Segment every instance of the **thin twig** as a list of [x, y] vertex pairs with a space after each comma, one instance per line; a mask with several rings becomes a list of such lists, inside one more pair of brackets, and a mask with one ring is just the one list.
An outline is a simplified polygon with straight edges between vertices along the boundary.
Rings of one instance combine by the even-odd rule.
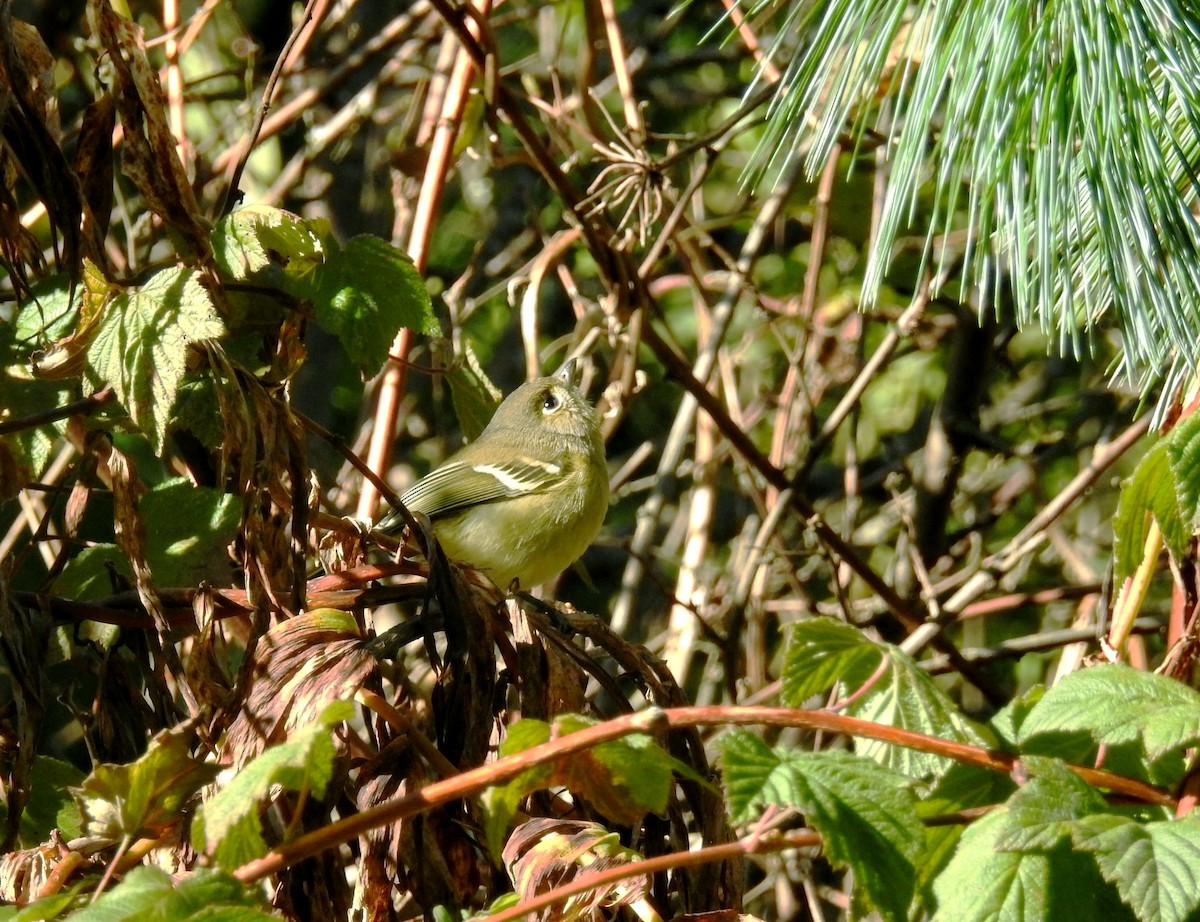
[[89, 415], [112, 400], [114, 395], [111, 387], [106, 387], [91, 395], [69, 404], [21, 417], [0, 422], [0, 436], [53, 423], [78, 414]]
[[954, 619], [972, 602], [999, 582], [1000, 577], [1007, 573], [1045, 540], [1047, 527], [1055, 521], [1095, 483], [1103, 473], [1146, 434], [1150, 425], [1150, 417], [1143, 417], [1110, 443], [1097, 450], [1090, 462], [1046, 505], [1030, 521], [1001, 551], [984, 561], [982, 565], [950, 599], [942, 604], [942, 620], [928, 622], [908, 637], [900, 646], [911, 655], [939, 634], [945, 624]]
[[[458, 136], [470, 86], [475, 76], [475, 63], [469, 50], [464, 47], [455, 57], [453, 69], [441, 107], [441, 114], [435, 127], [406, 250], [418, 271], [424, 271], [436, 216], [452, 162], [454, 146]], [[403, 327], [392, 345], [379, 387], [379, 394], [366, 462], [378, 474], [388, 467], [407, 375], [407, 360], [413, 341], [412, 331]], [[357, 506], [359, 518], [371, 518], [378, 500], [372, 481], [363, 486]], [[478, 6], [475, 12], [484, 21], [492, 8], [492, 0], [477, 0]]]
[[289, 36], [268, 78], [251, 129], [238, 145], [238, 155], [228, 174], [226, 190], [222, 198], [219, 214], [223, 216], [229, 213], [236, 203], [242, 173], [257, 142], [265, 120], [275, 97], [277, 85], [281, 79], [292, 50], [300, 41], [312, 19], [314, 7], [323, 0], [308, 0], [300, 20]]

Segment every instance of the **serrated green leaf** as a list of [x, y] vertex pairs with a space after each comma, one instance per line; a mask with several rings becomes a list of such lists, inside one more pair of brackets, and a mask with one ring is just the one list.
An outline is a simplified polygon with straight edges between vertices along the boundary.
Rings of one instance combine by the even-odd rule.
[[1114, 576], [1118, 584], [1133, 574], [1141, 562], [1150, 525], [1147, 513], [1157, 522], [1167, 548], [1177, 561], [1185, 552], [1191, 535], [1190, 516], [1181, 505], [1176, 473], [1169, 459], [1169, 447], [1166, 439], [1155, 444], [1140, 461], [1131, 478], [1122, 488], [1114, 518]]
[[1178, 922], [1189, 918], [1200, 906], [1200, 818], [1193, 814], [1177, 821], [1139, 823], [1130, 818], [1111, 814], [1098, 814], [1080, 819], [1071, 830], [1077, 848], [1093, 853], [1106, 880], [1115, 883], [1121, 896], [1139, 919]]
[[[846, 712], [863, 719], [961, 742], [982, 744], [982, 737], [934, 681], [914, 660], [897, 647], [872, 641], [854, 627], [826, 618], [816, 618], [797, 624], [790, 635], [782, 671], [784, 702], [799, 707], [811, 696], [824, 692], [840, 681], [852, 698]], [[872, 740], [855, 740], [855, 751], [914, 778], [940, 774], [951, 766], [951, 760]], [[888, 665], [882, 675], [874, 675], [883, 661]], [[870, 680], [871, 685], [859, 694], [860, 685]]]
[[[931, 792], [917, 804], [918, 816], [927, 821], [937, 817], [977, 808], [1004, 803], [1016, 789], [1016, 784], [1008, 775], [957, 762], [936, 782]], [[930, 895], [932, 886], [952, 857], [965, 827], [956, 824], [932, 825], [926, 827], [926, 849], [918, 870], [918, 889], [922, 896]]]
[[815, 695], [824, 693], [841, 681], [848, 692], [852, 692], [874, 672], [883, 658], [882, 648], [853, 626], [828, 618], [815, 618], [794, 625], [790, 633], [781, 672], [784, 704], [793, 707], [802, 707], [804, 702]]
[[[261, 899], [252, 891], [227, 874], [205, 870], [196, 871], [176, 881], [164, 871], [155, 867], [139, 866], [130, 871], [121, 882], [103, 894], [99, 899], [70, 916], [71, 922], [198, 922], [202, 919], [212, 922], [217, 919], [262, 922], [279, 918], [266, 911]], [[214, 917], [208, 914], [218, 910], [222, 911]]]
[[1069, 835], [1074, 821], [1106, 809], [1106, 804], [1095, 790], [1067, 768], [1061, 761], [1045, 757], [1029, 756], [1023, 760], [1024, 767], [1035, 775], [1032, 779], [1016, 791], [1008, 801], [1007, 810], [1010, 828], [998, 837], [996, 848], [1003, 851], [1045, 851], [1053, 848]]
[[269, 748], [251, 762], [201, 807], [192, 826], [192, 844], [197, 850], [214, 856], [221, 867], [234, 868], [266, 853], [266, 845], [261, 833], [258, 816], [260, 804], [268, 799], [276, 785], [295, 791], [307, 791], [321, 797], [332, 775], [335, 752], [330, 730], [337, 724], [354, 716], [354, 707], [350, 702], [340, 701], [329, 704], [319, 718], [293, 732], [287, 741]]
[[[976, 745], [985, 744], [984, 738], [928, 674], [909, 656], [897, 647], [881, 645], [888, 663], [887, 671], [873, 684], [868, 692], [856, 698], [846, 709], [846, 713], [860, 718], [949, 740]], [[940, 775], [950, 767], [952, 760], [879, 741], [855, 738], [854, 751], [914, 778]]]
[[1180, 420], [1165, 437], [1165, 441], [1179, 509], [1185, 524], [1187, 536], [1184, 541], [1194, 533], [1200, 521], [1200, 414], [1193, 414]]
[[998, 809], [970, 825], [963, 833], [954, 857], [932, 885], [938, 903], [934, 922], [1068, 922], [1085, 919], [1124, 920], [1133, 918], [1112, 887], [1103, 881], [1093, 861], [1062, 846], [1052, 850], [1035, 852], [999, 851], [998, 844], [1013, 831], [1014, 821], [1007, 808]]
[[64, 913], [75, 904], [83, 885], [80, 882], [67, 890], [35, 901], [24, 906], [0, 906], [0, 922], [44, 922], [62, 917]]
[[69, 334], [78, 315], [78, 304], [71, 299], [71, 281], [66, 276], [56, 275], [40, 281], [32, 287], [29, 298], [22, 306], [16, 317], [14, 334], [16, 343], [21, 349], [32, 351]]
[[749, 821], [757, 807], [769, 805], [792, 807], [804, 812], [806, 822], [821, 834], [825, 854], [834, 865], [852, 869], [859, 894], [886, 919], [905, 919], [914, 895], [917, 863], [925, 844], [925, 832], [916, 814], [916, 802], [906, 778], [867, 759], [841, 752], [803, 753], [771, 749], [755, 735], [737, 730], [722, 737], [722, 769], [731, 810], [738, 821]]
[[1042, 733], [1089, 732], [1098, 743], [1117, 744], [1140, 739], [1150, 760], [1159, 759], [1170, 751], [1200, 743], [1200, 694], [1175, 680], [1117, 664], [1108, 664], [1073, 673], [1047, 692], [1019, 729], [1022, 743]]
[[1045, 686], [1036, 685], [1008, 701], [988, 722], [988, 727], [1006, 747], [1015, 750], [1018, 744], [1019, 729], [1030, 712], [1045, 693]]
[[87, 350], [87, 363], [95, 386], [109, 385], [139, 427], [150, 437], [156, 450], [161, 449], [178, 387], [186, 370], [187, 351], [191, 344], [220, 337], [225, 330], [209, 295], [200, 282], [198, 271], [176, 266], [156, 273], [142, 286], [123, 290], [106, 303], [99, 326]]
[[243, 280], [274, 263], [297, 274], [312, 272], [312, 266], [324, 260], [324, 249], [320, 237], [303, 218], [283, 210], [265, 205], [246, 205], [219, 220], [212, 233], [214, 257], [219, 268], [232, 279]]
[[214, 779], [220, 770], [217, 766], [200, 762], [190, 755], [190, 746], [193, 734], [186, 728], [159, 732], [152, 740], [145, 754], [133, 763], [125, 765], [99, 764], [80, 785], [71, 790], [84, 818], [88, 835], [115, 840], [145, 836], [156, 837], [179, 821], [183, 806], [201, 787]]
[[312, 282], [311, 300], [317, 321], [340, 339], [347, 353], [364, 374], [373, 375], [382, 367], [396, 334], [404, 327], [432, 336], [441, 335], [428, 293], [413, 263], [404, 253], [377, 237], [364, 235], [351, 239], [344, 247], [329, 253], [325, 264], [316, 267]]

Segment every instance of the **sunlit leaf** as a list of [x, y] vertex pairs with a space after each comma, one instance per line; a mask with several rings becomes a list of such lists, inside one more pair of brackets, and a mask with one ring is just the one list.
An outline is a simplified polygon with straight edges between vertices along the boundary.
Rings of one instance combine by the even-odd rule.
[[301, 791], [321, 797], [332, 775], [335, 750], [331, 736], [333, 727], [354, 715], [354, 707], [348, 702], [335, 702], [315, 721], [293, 732], [286, 741], [268, 749], [241, 771], [202, 806], [192, 825], [192, 843], [197, 850], [212, 855], [222, 867], [233, 868], [264, 854], [268, 850], [260, 829], [260, 808], [277, 786], [293, 791]]
[[189, 752], [194, 735], [188, 727], [182, 727], [157, 734], [142, 757], [128, 765], [99, 764], [73, 792], [84, 818], [88, 835], [116, 840], [143, 836], [156, 837], [180, 820], [183, 806], [204, 785], [210, 782], [220, 770], [215, 765], [197, 761]]
[[925, 835], [915, 811], [916, 800], [904, 777], [867, 759], [836, 751], [812, 753], [772, 749], [752, 734], [736, 731], [722, 738], [722, 768], [732, 814], [741, 822], [751, 822], [758, 808], [769, 805], [792, 807], [804, 813], [805, 821], [821, 834], [824, 853], [835, 866], [849, 867], [868, 902], [886, 919], [905, 919], [914, 894], [917, 861], [924, 847]]
[[1118, 664], [1099, 666], [1073, 673], [1047, 691], [1019, 728], [1022, 743], [1042, 733], [1066, 733], [1076, 730], [1087, 731], [1099, 743], [1116, 744], [1141, 740], [1150, 759], [1157, 759], [1173, 749], [1194, 745], [1200, 740], [1200, 694], [1174, 679], [1137, 670]]
[[207, 290], [201, 285], [197, 271], [176, 266], [156, 273], [142, 286], [123, 290], [106, 303], [99, 325], [88, 349], [87, 361], [96, 386], [109, 385], [140, 428], [150, 436], [157, 448], [162, 444], [177, 390], [186, 370], [187, 351], [191, 344], [221, 336], [224, 330]]
[[1103, 877], [1116, 885], [1123, 899], [1140, 919], [1154, 919], [1160, 922], [1180, 922], [1191, 917], [1200, 905], [1200, 818], [1193, 814], [1179, 820], [1140, 823], [1128, 817], [1109, 814], [1086, 816], [1074, 825], [1072, 836], [1078, 848], [1095, 854]]

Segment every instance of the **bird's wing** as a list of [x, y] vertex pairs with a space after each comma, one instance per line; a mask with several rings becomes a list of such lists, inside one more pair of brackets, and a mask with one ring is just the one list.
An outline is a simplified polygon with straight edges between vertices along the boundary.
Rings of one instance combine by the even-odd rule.
[[402, 496], [402, 502], [411, 512], [420, 512], [432, 518], [471, 506], [546, 491], [562, 480], [565, 472], [561, 464], [522, 458], [498, 463], [472, 463], [453, 461], [446, 463], [423, 478]]

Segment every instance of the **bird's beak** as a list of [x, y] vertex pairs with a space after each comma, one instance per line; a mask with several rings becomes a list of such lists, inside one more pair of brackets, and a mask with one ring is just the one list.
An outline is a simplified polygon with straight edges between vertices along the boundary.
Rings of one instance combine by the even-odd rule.
[[581, 370], [577, 358], [571, 358], [564, 363], [554, 375], [572, 386], [578, 386], [581, 376]]

